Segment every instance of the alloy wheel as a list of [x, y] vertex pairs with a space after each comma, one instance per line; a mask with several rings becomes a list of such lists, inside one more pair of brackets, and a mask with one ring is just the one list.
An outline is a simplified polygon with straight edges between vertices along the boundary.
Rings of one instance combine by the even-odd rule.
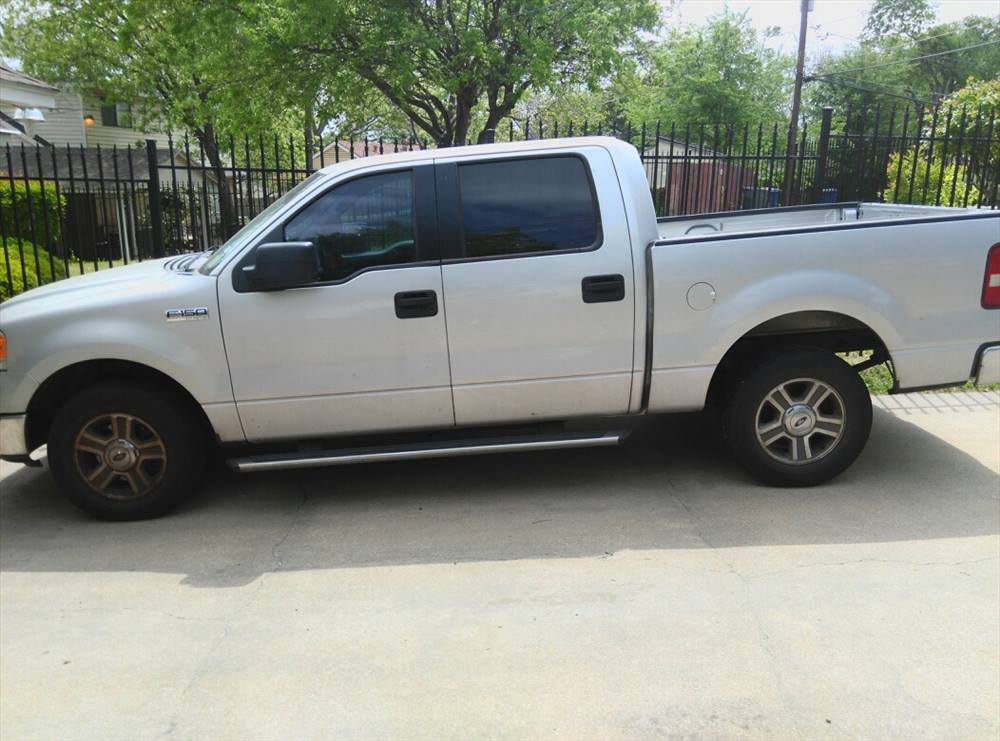
[[74, 442], [74, 457], [78, 471], [89, 487], [101, 495], [113, 499], [130, 499], [143, 496], [153, 489], [163, 478], [167, 464], [166, 448], [160, 436], [150, 424], [131, 414], [114, 412], [94, 417], [81, 428]]
[[845, 402], [832, 386], [814, 378], [797, 378], [782, 383], [772, 389], [759, 405], [755, 419], [756, 439], [768, 456], [785, 464], [800, 465], [812, 463], [828, 455], [842, 439], [846, 422]]

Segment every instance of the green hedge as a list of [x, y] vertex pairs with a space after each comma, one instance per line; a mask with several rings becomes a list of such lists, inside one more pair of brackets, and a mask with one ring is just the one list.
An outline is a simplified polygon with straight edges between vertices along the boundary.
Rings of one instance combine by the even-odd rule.
[[[11, 237], [19, 236], [41, 243], [47, 235], [51, 243], [59, 238], [66, 201], [64, 196], [58, 194], [54, 184], [29, 181], [27, 185], [23, 182], [13, 182], [13, 188], [9, 181], [0, 181], [0, 219], [4, 235]], [[31, 226], [34, 222], [34, 237], [32, 237]]]
[[937, 159], [928, 160], [921, 154], [906, 152], [900, 161], [900, 153], [890, 154], [886, 173], [887, 183], [884, 193], [886, 201], [917, 204], [935, 205], [940, 191], [940, 206], [961, 206], [965, 204], [976, 206], [985, 200], [976, 185], [966, 183], [967, 173], [965, 168], [957, 164], [947, 164]]
[[[22, 273], [22, 262], [17, 240], [8, 238], [5, 244], [0, 246], [0, 300], [4, 300], [24, 291], [66, 277], [65, 267], [62, 261], [53, 256], [50, 265], [50, 254], [41, 247], [37, 248], [38, 265], [35, 260], [35, 245], [22, 239], [24, 276]], [[8, 261], [10, 266], [10, 275], [8, 276]]]

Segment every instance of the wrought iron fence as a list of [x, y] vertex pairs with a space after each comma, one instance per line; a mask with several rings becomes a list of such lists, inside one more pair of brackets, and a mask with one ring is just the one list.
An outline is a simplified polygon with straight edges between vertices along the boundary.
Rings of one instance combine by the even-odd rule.
[[[131, 147], [5, 146], [0, 154], [0, 298], [70, 275], [155, 257], [209, 249], [225, 240], [269, 204], [315, 170], [344, 160], [429, 147], [427, 141], [347, 136], [303, 139], [256, 136], [222, 141], [168, 140], [165, 146], [151, 139]], [[605, 134], [631, 142], [640, 154], [658, 215], [689, 214], [827, 201], [863, 200], [997, 208], [1000, 173], [1000, 125], [995, 111], [944, 110], [917, 111], [906, 109], [851, 115], [834, 127], [832, 110], [827, 109], [818, 125], [802, 124], [789, 148], [787, 131], [778, 125], [628, 125], [612, 129], [540, 118], [511, 120], [495, 134], [499, 141]]]

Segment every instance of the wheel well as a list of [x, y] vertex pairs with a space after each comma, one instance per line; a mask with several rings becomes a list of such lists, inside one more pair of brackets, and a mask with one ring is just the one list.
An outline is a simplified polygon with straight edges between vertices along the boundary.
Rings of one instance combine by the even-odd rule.
[[884, 343], [874, 330], [862, 322], [846, 315], [827, 311], [802, 311], [779, 316], [758, 325], [741, 337], [727, 352], [717, 367], [710, 386], [708, 396], [710, 402], [724, 398], [735, 382], [739, 379], [741, 370], [752, 357], [771, 353], [783, 349], [796, 346], [818, 347], [836, 353], [872, 351], [871, 357], [856, 366], [859, 371], [888, 361], [892, 371], [891, 359]]
[[44, 381], [35, 392], [28, 406], [26, 435], [29, 451], [46, 442], [53, 419], [60, 408], [71, 396], [91, 386], [108, 381], [130, 382], [171, 394], [181, 402], [189, 405], [203, 424], [207, 433], [214, 436], [211, 425], [201, 406], [186, 389], [169, 376], [151, 367], [129, 361], [105, 359], [80, 362], [63, 368]]

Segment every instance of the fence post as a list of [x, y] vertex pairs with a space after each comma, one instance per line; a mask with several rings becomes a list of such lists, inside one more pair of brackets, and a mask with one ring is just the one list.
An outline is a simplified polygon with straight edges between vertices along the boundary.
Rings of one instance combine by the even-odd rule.
[[815, 170], [812, 202], [817, 203], [821, 202], [823, 187], [826, 179], [829, 149], [829, 144], [833, 111], [832, 107], [824, 107], [822, 111], [821, 127], [818, 144], [816, 170]]
[[151, 224], [152, 254], [154, 258], [160, 258], [164, 256], [163, 218], [158, 168], [158, 162], [156, 144], [155, 139], [146, 139], [146, 150], [149, 176], [148, 193], [150, 218]]

